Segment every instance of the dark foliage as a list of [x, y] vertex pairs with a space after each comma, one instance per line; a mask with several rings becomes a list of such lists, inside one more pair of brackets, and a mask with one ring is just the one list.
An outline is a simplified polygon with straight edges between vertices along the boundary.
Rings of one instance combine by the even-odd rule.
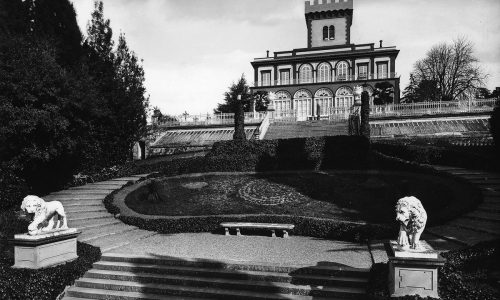
[[403, 143], [397, 142], [388, 142], [372, 144], [373, 149], [387, 155], [422, 164], [428, 164], [454, 166], [472, 169], [493, 170], [500, 170], [500, 161], [497, 155], [480, 155], [482, 148], [489, 148], [487, 147], [460, 147], [452, 146], [444, 142], [438, 142], [431, 145], [416, 143], [410, 140]]
[[144, 74], [140, 61], [127, 45], [124, 35], [120, 35], [117, 49], [113, 50], [112, 33], [108, 20], [104, 19], [102, 2], [96, 2], [96, 9], [92, 15], [87, 39], [84, 44], [72, 4], [68, 0], [12, 1], [0, 0], [0, 169], [2, 173], [0, 207], [7, 207], [18, 204], [26, 193], [44, 194], [67, 185], [75, 174], [82, 172], [93, 173], [104, 168], [123, 163], [130, 158], [132, 145], [145, 130], [148, 101], [145, 97]]
[[373, 93], [374, 100], [374, 104], [377, 105], [392, 104], [394, 100], [394, 87], [390, 82], [384, 81], [385, 82], [380, 82], [375, 84], [375, 89]]
[[234, 126], [235, 128], [233, 136], [233, 140], [237, 141], [241, 141], [246, 140], [246, 136], [244, 128], [244, 118], [243, 105], [240, 100], [236, 105], [236, 110], [234, 116]]
[[497, 151], [500, 151], [500, 104], [497, 104], [494, 109], [493, 112], [489, 121], [490, 125], [491, 134], [492, 134]]
[[101, 255], [99, 248], [78, 242], [77, 249], [78, 259], [63, 265], [37, 270], [21, 269], [14, 269], [4, 262], [0, 262], [0, 299], [21, 300], [33, 299], [40, 300], [53, 300], [62, 292], [67, 285], [73, 284], [76, 279], [82, 276], [88, 269], [92, 268], [92, 264], [100, 259]]
[[370, 111], [369, 96], [368, 92], [364, 91], [363, 91], [361, 95], [361, 113], [360, 118], [361, 116], [360, 134], [369, 140], [370, 138], [370, 130], [369, 115]]
[[205, 171], [259, 171], [321, 169], [362, 169], [368, 167], [368, 142], [364, 137], [336, 136], [336, 137], [302, 138], [275, 140], [244, 141], [240, 142], [231, 141], [215, 143], [211, 151], [205, 158]]

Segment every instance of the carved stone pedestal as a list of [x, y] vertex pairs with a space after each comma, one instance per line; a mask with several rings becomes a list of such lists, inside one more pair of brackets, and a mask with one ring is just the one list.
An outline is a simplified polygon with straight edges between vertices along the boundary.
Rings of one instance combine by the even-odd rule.
[[15, 261], [14, 268], [24, 268], [37, 269], [57, 265], [73, 260], [77, 258], [77, 237], [81, 232], [74, 228], [70, 229], [38, 235], [19, 234], [15, 236], [12, 242], [14, 246]]
[[401, 250], [395, 241], [391, 241], [385, 245], [389, 259], [389, 289], [391, 297], [398, 297], [408, 295], [418, 295], [422, 297], [430, 297], [439, 298], [438, 293], [438, 267], [444, 265], [445, 261], [431, 246], [424, 241], [419, 241], [424, 249], [420, 251], [410, 250]]

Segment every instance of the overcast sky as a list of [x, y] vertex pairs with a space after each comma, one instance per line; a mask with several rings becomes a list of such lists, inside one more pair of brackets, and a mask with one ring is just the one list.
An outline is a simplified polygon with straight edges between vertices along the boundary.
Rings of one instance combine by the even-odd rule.
[[[264, 57], [267, 49], [273, 52], [307, 47], [306, 27], [304, 15], [304, 0], [104, 0], [104, 17], [110, 18], [115, 40], [120, 31], [125, 33], [130, 47], [144, 62], [147, 89], [152, 106], [158, 106], [165, 114], [179, 114], [185, 111], [191, 114], [212, 112], [231, 83], [235, 81], [244, 73], [249, 82], [253, 82], [253, 70], [249, 62], [258, 57]], [[396, 71], [401, 77], [401, 91], [407, 86], [409, 74], [415, 61], [425, 56], [426, 51], [436, 44], [442, 42], [449, 42], [458, 37], [465, 37], [473, 42], [484, 71], [489, 75], [487, 86], [490, 90], [500, 85], [500, 0], [354, 0], [354, 12], [351, 43], [377, 43], [382, 39], [385, 46], [396, 46], [400, 51], [396, 64]], [[79, 24], [84, 35], [93, 7], [93, 0], [73, 0]]]

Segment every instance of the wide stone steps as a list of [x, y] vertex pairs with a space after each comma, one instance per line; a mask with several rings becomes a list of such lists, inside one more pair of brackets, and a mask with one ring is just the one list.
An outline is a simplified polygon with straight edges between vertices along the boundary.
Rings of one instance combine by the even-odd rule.
[[79, 297], [83, 299], [170, 299], [170, 296], [218, 299], [353, 299], [364, 299], [366, 286], [369, 274], [369, 270], [331, 266], [316, 266], [308, 267], [277, 265], [268, 265], [256, 263], [240, 263], [190, 259], [162, 258], [151, 256], [139, 256], [123, 254], [105, 253], [100, 261], [71, 287], [67, 291], [64, 299], [69, 300], [73, 297]]
[[[319, 285], [329, 285], [340, 284], [343, 286], [363, 287], [368, 281], [368, 277], [363, 277], [363, 273], [351, 275], [347, 274], [338, 275], [332, 274], [325, 275], [297, 274], [292, 276], [287, 273], [257, 271], [253, 271], [242, 269], [222, 269], [195, 267], [185, 266], [179, 265], [175, 266], [151, 264], [144, 264], [124, 262], [115, 262], [101, 261], [94, 264], [94, 269], [88, 272], [89, 277], [94, 277], [92, 274], [99, 274], [104, 277], [104, 274], [155, 274], [159, 276], [166, 276], [170, 275], [183, 276], [190, 276], [212, 278], [221, 278], [241, 280], [282, 282], [283, 283], [301, 282], [302, 284]], [[115, 279], [110, 277], [106, 279]]]

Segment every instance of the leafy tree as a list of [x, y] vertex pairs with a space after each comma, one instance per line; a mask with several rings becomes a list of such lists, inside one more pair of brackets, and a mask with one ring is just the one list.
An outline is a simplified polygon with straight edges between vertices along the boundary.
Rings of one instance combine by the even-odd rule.
[[394, 99], [394, 88], [392, 84], [386, 81], [382, 82], [380, 82], [375, 84], [375, 89], [372, 95], [373, 95], [374, 99], [374, 104], [376, 105], [380, 105], [393, 103]]
[[250, 111], [250, 102], [246, 100], [248, 100], [250, 96], [249, 92], [249, 88], [246, 79], [243, 73], [237, 83], [233, 82], [228, 91], [224, 93], [223, 103], [216, 104], [218, 108], [214, 109], [214, 113], [236, 113], [237, 107], [238, 95], [241, 95], [243, 103], [243, 111]]
[[490, 92], [487, 88], [481, 87], [476, 90], [476, 98], [483, 99], [487, 99], [491, 97], [491, 93]]
[[473, 96], [476, 88], [483, 86], [486, 76], [480, 67], [478, 58], [474, 55], [474, 46], [471, 42], [463, 38], [458, 38], [451, 44], [443, 43], [433, 46], [427, 53], [426, 57], [416, 62], [412, 73], [415, 77], [415, 81], [419, 83], [426, 81], [435, 83], [438, 94], [437, 100], [449, 101], [450, 100], [457, 100]]

